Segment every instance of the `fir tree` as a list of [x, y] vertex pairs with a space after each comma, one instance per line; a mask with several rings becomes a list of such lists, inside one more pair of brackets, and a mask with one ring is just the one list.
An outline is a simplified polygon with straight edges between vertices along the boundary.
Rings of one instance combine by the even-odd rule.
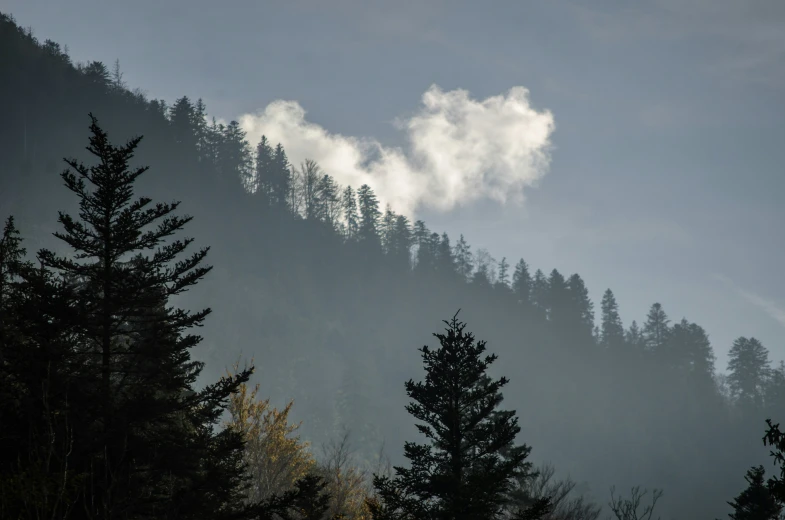
[[194, 107], [187, 96], [183, 96], [175, 101], [170, 110], [169, 116], [172, 132], [176, 143], [181, 147], [182, 151], [188, 154], [195, 154], [197, 149], [197, 138], [195, 124], [195, 114]]
[[643, 327], [642, 334], [645, 346], [649, 353], [659, 356], [666, 348], [670, 333], [669, 323], [670, 321], [667, 316], [660, 303], [654, 303], [651, 307], [647, 316], [647, 320]]
[[642, 331], [638, 325], [636, 320], [633, 320], [629, 328], [625, 333], [625, 340], [627, 344], [631, 347], [633, 351], [641, 352], [645, 349], [645, 344]]
[[554, 326], [553, 330], [564, 330], [563, 327], [571, 326], [575, 325], [570, 320], [568, 287], [565, 278], [557, 269], [553, 269], [549, 275], [547, 281], [548, 288], [546, 304], [547, 314], [548, 319]]
[[254, 194], [258, 197], [262, 199], [264, 204], [269, 204], [273, 189], [273, 157], [274, 151], [266, 137], [263, 135], [256, 147], [255, 156], [255, 170], [254, 183], [255, 185]]
[[577, 274], [572, 274], [566, 283], [567, 310], [567, 317], [573, 325], [567, 329], [571, 331], [570, 340], [583, 345], [593, 344], [594, 318], [593, 302], [589, 298], [588, 291], [582, 278]]
[[733, 520], [779, 520], [783, 505], [774, 496], [764, 479], [765, 469], [761, 466], [749, 469], [745, 477], [749, 486], [732, 501], [727, 503], [732, 507], [734, 512], [728, 515]]
[[316, 214], [319, 220], [327, 224], [331, 229], [338, 230], [341, 211], [340, 188], [335, 180], [330, 175], [324, 174], [317, 184], [316, 189], [317, 207]]
[[365, 245], [368, 250], [377, 250], [381, 247], [380, 240], [380, 223], [382, 214], [379, 208], [379, 202], [372, 188], [365, 183], [358, 189], [357, 194], [358, 205], [360, 218], [359, 223], [358, 235], [359, 241]]
[[624, 328], [618, 310], [618, 304], [611, 289], [607, 289], [604, 294], [601, 304], [601, 310], [602, 316], [600, 334], [600, 343], [603, 348], [610, 352], [617, 353], [624, 347]]
[[245, 138], [246, 134], [237, 121], [232, 120], [227, 126], [218, 125], [221, 130], [221, 137], [218, 149], [218, 170], [222, 177], [229, 185], [234, 186], [233, 182], [240, 181], [245, 188], [249, 188], [252, 180], [252, 155], [248, 143]]
[[761, 408], [763, 401], [763, 395], [765, 384], [770, 372], [770, 363], [767, 349], [755, 338], [740, 337], [736, 339], [728, 354], [729, 359], [728, 366], [728, 383], [732, 394], [739, 404], [745, 407]]
[[437, 271], [450, 278], [456, 273], [456, 264], [448, 234], [446, 232], [442, 234], [438, 243], [435, 247], [435, 262]]
[[359, 231], [360, 218], [358, 213], [356, 193], [351, 186], [347, 186], [342, 193], [341, 201], [343, 217], [345, 225], [345, 238], [348, 240], [357, 240]]
[[203, 322], [210, 309], [193, 313], [168, 305], [169, 299], [189, 289], [211, 270], [202, 264], [208, 250], [204, 248], [180, 260], [194, 239], [172, 239], [192, 218], [175, 216], [179, 202], [153, 204], [146, 196], [134, 199], [133, 184], [148, 168], [132, 168], [129, 163], [141, 139], [136, 137], [123, 146], [115, 147], [92, 116], [89, 151], [98, 161], [91, 167], [70, 159], [62, 177], [67, 188], [78, 196], [81, 205], [78, 219], [61, 212], [59, 221], [64, 230], [54, 234], [74, 250], [74, 258], [62, 257], [46, 249], [38, 253], [42, 265], [75, 284], [79, 311], [65, 320], [84, 360], [80, 381], [91, 389], [80, 404], [80, 423], [74, 425], [76, 439], [74, 469], [92, 475], [81, 498], [84, 511], [102, 518], [150, 516], [166, 518], [176, 515], [216, 519], [244, 512], [240, 499], [243, 481], [241, 436], [230, 430], [215, 431], [216, 425], [230, 395], [248, 378], [250, 370], [197, 391], [192, 387], [204, 364], [190, 359], [190, 351], [201, 339], [187, 331]]
[[404, 451], [411, 468], [395, 467], [395, 478], [375, 476], [374, 483], [379, 500], [370, 504], [375, 518], [489, 519], [502, 517], [511, 491], [519, 485], [517, 479], [530, 474], [531, 464], [526, 461], [531, 449], [525, 445], [515, 446], [515, 438], [520, 430], [514, 411], [497, 410], [503, 399], [500, 391], [509, 381], [503, 377], [495, 381], [487, 375], [487, 369], [496, 359], [495, 355], [485, 355], [486, 344], [465, 331], [465, 324], [453, 317], [443, 334], [435, 334], [441, 345], [435, 351], [426, 346], [420, 349], [426, 373], [425, 381], [416, 383], [410, 379], [405, 385], [408, 396], [413, 400], [406, 409], [418, 422], [417, 429], [430, 440], [427, 444], [405, 443]]
[[414, 224], [413, 238], [417, 246], [416, 254], [415, 269], [419, 272], [430, 272], [435, 269], [436, 260], [435, 257], [434, 245], [432, 241], [432, 235], [430, 231], [422, 220], [417, 220]]
[[547, 315], [549, 308], [549, 297], [548, 299], [549, 287], [548, 280], [545, 276], [542, 270], [538, 269], [535, 273], [532, 283], [531, 292], [531, 300], [534, 306], [538, 308], [543, 315]]
[[522, 259], [520, 259], [515, 267], [512, 278], [512, 289], [518, 303], [520, 305], [527, 307], [531, 304], [532, 280], [527, 263]]

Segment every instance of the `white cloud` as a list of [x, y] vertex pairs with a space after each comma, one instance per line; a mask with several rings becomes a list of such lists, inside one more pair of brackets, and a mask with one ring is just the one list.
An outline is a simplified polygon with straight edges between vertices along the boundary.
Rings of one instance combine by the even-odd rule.
[[481, 100], [473, 100], [465, 90], [444, 91], [434, 85], [422, 95], [422, 105], [414, 115], [397, 121], [397, 127], [407, 135], [406, 149], [385, 146], [372, 138], [359, 138], [332, 133], [320, 126], [306, 120], [306, 111], [295, 101], [276, 100], [258, 113], [242, 115], [238, 120], [251, 142], [256, 144], [263, 134], [273, 143], [282, 142], [291, 162], [297, 164], [308, 158], [316, 161], [341, 184], [356, 187], [366, 183], [372, 187], [383, 203], [389, 203], [396, 211], [410, 215], [422, 207], [442, 211], [483, 198], [489, 198], [504, 203], [508, 201], [522, 202], [524, 188], [532, 186], [546, 173], [550, 162], [551, 136], [554, 130], [554, 117], [549, 111], [538, 111], [531, 106], [527, 88], [514, 87], [504, 94]]

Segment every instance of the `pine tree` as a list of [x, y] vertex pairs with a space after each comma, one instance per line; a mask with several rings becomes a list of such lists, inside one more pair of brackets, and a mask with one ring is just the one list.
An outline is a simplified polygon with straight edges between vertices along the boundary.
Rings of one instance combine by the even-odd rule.
[[235, 182], [239, 180], [245, 188], [250, 188], [253, 177], [252, 165], [253, 165], [251, 150], [246, 139], [246, 134], [237, 121], [232, 120], [227, 126], [222, 127], [222, 134], [218, 151], [218, 170], [224, 180], [228, 182]]
[[703, 328], [682, 318], [682, 320], [673, 326], [670, 336], [663, 353], [662, 359], [670, 369], [687, 374], [695, 382], [700, 382], [706, 388], [710, 387], [714, 374], [714, 365], [715, 357], [708, 336]]
[[345, 224], [346, 240], [357, 240], [359, 233], [360, 219], [357, 206], [357, 200], [355, 192], [351, 186], [347, 186], [342, 193], [342, 203], [343, 216]]
[[660, 303], [653, 303], [647, 316], [647, 320], [643, 327], [642, 334], [646, 349], [650, 353], [658, 356], [665, 350], [670, 335], [669, 320]]
[[629, 328], [625, 333], [625, 340], [634, 352], [642, 353], [645, 348], [645, 343], [642, 332], [635, 319], [633, 320]]
[[296, 212], [296, 204], [293, 195], [295, 193], [291, 166], [282, 144], [278, 143], [274, 150], [272, 160], [272, 187], [271, 200], [274, 206], [283, 211], [288, 208], [292, 213]]
[[770, 363], [767, 349], [755, 338], [740, 337], [736, 339], [728, 354], [729, 359], [728, 366], [728, 383], [733, 396], [742, 407], [760, 408], [763, 403], [763, 395], [765, 384], [770, 372]]
[[393, 252], [394, 246], [393, 246], [395, 227], [395, 223], [397, 215], [389, 204], [387, 204], [381, 220], [381, 240], [384, 253], [389, 256]]
[[589, 345], [594, 343], [594, 315], [593, 304], [588, 295], [588, 291], [582, 278], [577, 274], [572, 274], [566, 283], [566, 288], [567, 304], [566, 308], [567, 318], [574, 326], [567, 328], [571, 333], [571, 341], [581, 345]]
[[516, 265], [514, 271], [512, 278], [512, 287], [513, 293], [516, 297], [518, 304], [525, 308], [531, 305], [532, 291], [532, 280], [527, 263], [521, 258]]
[[618, 304], [611, 289], [607, 289], [604, 294], [601, 304], [602, 319], [601, 319], [600, 342], [601, 346], [610, 352], [617, 354], [624, 348], [624, 328], [618, 310]]
[[265, 205], [270, 204], [273, 191], [273, 161], [274, 151], [266, 137], [263, 135], [256, 147], [255, 156], [255, 170], [254, 181], [255, 187], [254, 192], [255, 196], [261, 199]]
[[557, 269], [553, 269], [549, 275], [547, 281], [548, 290], [547, 294], [546, 305], [548, 319], [554, 325], [553, 329], [558, 331], [565, 330], [561, 327], [572, 326], [569, 317], [569, 296], [567, 290], [567, 284], [565, 278]]
[[196, 155], [197, 141], [196, 128], [194, 127], [195, 119], [195, 114], [194, 107], [186, 95], [175, 101], [170, 109], [169, 116], [170, 124], [175, 141], [185, 153]]
[[324, 174], [317, 184], [316, 188], [317, 208], [316, 212], [318, 219], [326, 224], [332, 229], [337, 230], [340, 222], [341, 207], [340, 194], [340, 188], [334, 179], [330, 175]]
[[538, 269], [535, 273], [532, 283], [531, 294], [531, 300], [534, 306], [539, 309], [542, 314], [547, 315], [549, 308], [549, 298], [548, 300], [549, 287], [548, 280], [545, 276], [542, 270]]
[[413, 238], [417, 246], [415, 266], [415, 270], [419, 272], [428, 273], [432, 272], [435, 268], [436, 261], [434, 247], [432, 240], [432, 235], [430, 231], [422, 220], [417, 220], [414, 224]]
[[777, 500], [764, 480], [765, 471], [762, 465], [746, 471], [745, 479], [749, 486], [732, 501], [727, 503], [733, 508], [734, 512], [728, 515], [733, 520], [778, 520], [784, 506]]
[[392, 266], [397, 269], [409, 270], [411, 266], [411, 248], [414, 242], [413, 234], [409, 219], [404, 215], [395, 215], [394, 221], [390, 232], [389, 247], [389, 254]]
[[448, 278], [453, 277], [456, 271], [456, 263], [448, 234], [444, 231], [435, 247], [435, 263], [437, 271]]
[[454, 318], [447, 323], [446, 333], [435, 334], [441, 345], [435, 351], [426, 346], [420, 349], [426, 373], [425, 382], [408, 381], [405, 385], [408, 396], [413, 400], [406, 409], [418, 422], [417, 429], [430, 440], [428, 444], [405, 443], [404, 451], [411, 468], [395, 467], [395, 478], [375, 476], [374, 483], [379, 500], [369, 504], [375, 518], [489, 519], [502, 517], [510, 493], [518, 484], [517, 479], [531, 474], [531, 463], [526, 461], [531, 449], [527, 445], [515, 446], [515, 438], [520, 430], [514, 412], [497, 410], [503, 398], [500, 391], [509, 381], [503, 377], [495, 381], [487, 375], [487, 368], [497, 359], [495, 355], [485, 355], [486, 345], [484, 341], [476, 341], [472, 333], [465, 331], [465, 324]]
[[358, 236], [360, 243], [364, 244], [366, 251], [378, 252], [381, 246], [380, 239], [380, 229], [381, 213], [378, 200], [372, 188], [365, 183], [358, 189], [357, 194], [358, 205], [360, 218], [359, 223]]
[[206, 106], [203, 100], [199, 98], [196, 103], [193, 113], [194, 122], [192, 126], [194, 133], [199, 161], [203, 161], [206, 159], [208, 134], [208, 130]]
[[323, 176], [323, 172], [317, 163], [310, 159], [306, 159], [300, 168], [299, 177], [299, 189], [301, 193], [299, 198], [302, 202], [303, 210], [303, 217], [307, 220], [314, 220], [318, 219], [320, 211], [320, 206], [318, 194], [318, 185], [320, 180]]
[[64, 319], [84, 361], [80, 376], [82, 386], [90, 389], [78, 405], [81, 420], [73, 425], [76, 457], [72, 464], [73, 470], [90, 474], [90, 481], [81, 498], [83, 511], [105, 518], [120, 517], [190, 515], [195, 518], [216, 518], [244, 514], [240, 499], [243, 482], [242, 461], [242, 439], [235, 431], [215, 429], [228, 398], [249, 376], [250, 370], [195, 391], [193, 385], [204, 364], [190, 359], [190, 351], [202, 338], [187, 332], [204, 321], [210, 309], [193, 313], [169, 305], [169, 299], [189, 289], [211, 270], [201, 265], [209, 249], [202, 249], [179, 261], [194, 239], [170, 239], [192, 219], [175, 215], [179, 202], [154, 204], [146, 196], [134, 199], [133, 184], [148, 168], [132, 168], [129, 163], [141, 139], [136, 137], [123, 146], [115, 148], [92, 115], [89, 151], [98, 161], [89, 167], [72, 159], [66, 162], [71, 168], [61, 174], [67, 188], [78, 196], [80, 203], [79, 219], [60, 212], [62, 231], [54, 234], [74, 250], [74, 258], [62, 257], [46, 249], [39, 252], [40, 263], [74, 285], [78, 300], [77, 312]]

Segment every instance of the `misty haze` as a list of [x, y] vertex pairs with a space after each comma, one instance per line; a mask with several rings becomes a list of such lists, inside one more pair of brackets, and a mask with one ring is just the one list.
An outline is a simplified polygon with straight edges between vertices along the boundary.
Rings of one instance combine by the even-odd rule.
[[0, 519], [528, 520], [785, 519], [785, 320], [785, 233], [785, 1], [657, 0], [650, 2], [532, 2], [190, 1], [4, 0], [0, 13]]

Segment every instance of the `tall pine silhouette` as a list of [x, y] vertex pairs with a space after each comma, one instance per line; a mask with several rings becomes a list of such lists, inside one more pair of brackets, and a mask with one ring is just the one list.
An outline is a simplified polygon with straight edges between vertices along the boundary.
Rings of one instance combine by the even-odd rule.
[[[487, 374], [487, 369], [498, 357], [493, 354], [486, 355], [486, 341], [476, 341], [472, 333], [465, 331], [466, 325], [457, 320], [457, 315], [447, 323], [446, 332], [433, 334], [441, 344], [435, 351], [426, 346], [420, 349], [426, 374], [423, 382], [408, 381], [405, 385], [408, 396], [414, 400], [405, 408], [418, 421], [417, 428], [430, 441], [425, 444], [406, 442], [403, 452], [411, 464], [411, 468], [395, 467], [395, 478], [375, 476], [374, 483], [379, 498], [369, 504], [375, 518], [440, 519], [484, 519], [501, 518], [509, 502], [510, 493], [516, 485], [516, 480], [531, 474], [531, 463], [526, 461], [531, 449], [525, 445], [515, 445], [515, 439], [520, 430], [515, 412], [497, 409], [503, 399], [501, 390], [509, 381], [504, 377], [494, 380]], [[523, 518], [534, 518], [548, 510], [548, 500], [542, 500], [532, 505], [532, 511], [518, 511]]]
[[201, 339], [188, 330], [202, 324], [210, 309], [192, 312], [171, 306], [170, 298], [187, 290], [211, 270], [202, 264], [207, 248], [183, 256], [194, 240], [173, 238], [192, 218], [175, 216], [179, 202], [154, 204], [148, 197], [134, 197], [133, 183], [148, 169], [129, 165], [141, 138], [134, 138], [123, 146], [113, 146], [93, 115], [88, 151], [97, 159], [91, 167], [68, 159], [69, 169], [61, 174], [67, 188], [80, 198], [79, 218], [60, 212], [59, 220], [63, 230], [54, 234], [75, 252], [66, 258], [46, 249], [39, 252], [40, 264], [71, 284], [78, 308], [64, 323], [83, 362], [78, 375], [84, 391], [81, 403], [71, 403], [80, 410], [80, 421], [74, 425], [73, 470], [88, 474], [77, 510], [93, 518], [223, 518], [251, 512], [239, 501], [243, 480], [241, 436], [231, 429], [217, 430], [216, 425], [230, 395], [250, 375], [250, 369], [197, 391], [193, 386], [204, 364], [190, 359], [190, 351]]

